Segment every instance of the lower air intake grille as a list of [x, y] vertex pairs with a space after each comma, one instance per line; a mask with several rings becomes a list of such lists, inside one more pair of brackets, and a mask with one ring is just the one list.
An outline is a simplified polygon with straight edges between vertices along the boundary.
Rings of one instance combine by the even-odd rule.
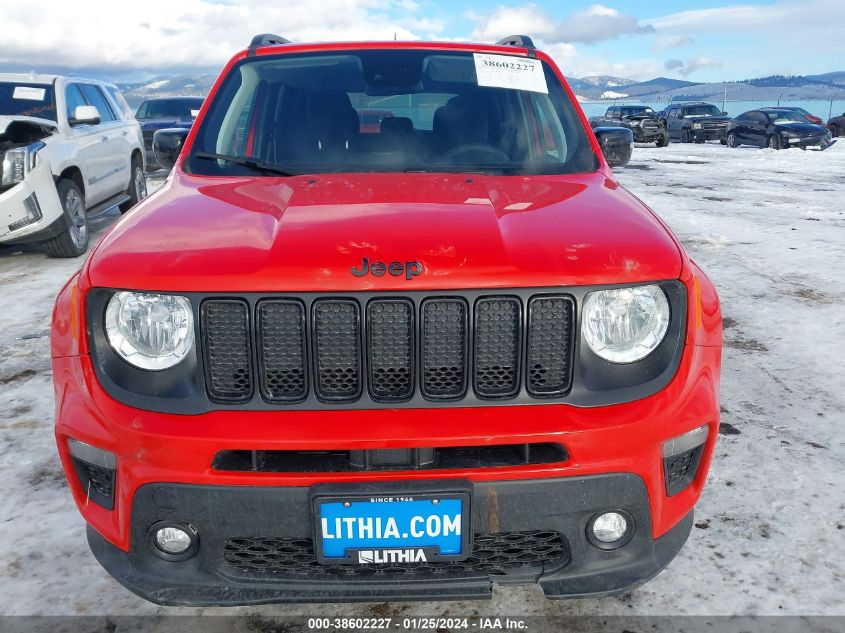
[[377, 401], [404, 400], [410, 398], [413, 392], [414, 339], [413, 304], [406, 300], [375, 300], [368, 305], [368, 359], [371, 396]]
[[429, 299], [422, 303], [422, 390], [425, 396], [436, 399], [460, 398], [466, 390], [467, 334], [467, 305], [462, 299]]
[[238, 300], [209, 300], [202, 304], [202, 321], [205, 338], [205, 357], [207, 390], [212, 399], [223, 401], [243, 401], [249, 399], [252, 394], [251, 355], [249, 337], [247, 304]]
[[321, 300], [314, 304], [313, 312], [314, 324], [316, 379], [315, 391], [318, 397], [324, 400], [340, 401], [357, 399], [361, 392], [361, 357], [360, 346], [361, 338], [360, 315], [357, 302], [349, 300]]
[[518, 299], [512, 297], [480, 299], [476, 304], [475, 313], [475, 335], [474, 376], [476, 393], [483, 397], [508, 397], [514, 395], [519, 387], [519, 364], [521, 321], [521, 307]]
[[256, 537], [227, 539], [224, 544], [222, 561], [224, 570], [250, 576], [274, 576], [280, 579], [291, 577], [317, 577], [328, 579], [401, 576], [405, 579], [409, 577], [427, 578], [476, 576], [481, 574], [496, 576], [534, 568], [539, 572], [563, 566], [569, 562], [569, 550], [566, 542], [557, 531], [532, 531], [474, 535], [472, 555], [466, 561], [398, 564], [394, 563], [359, 565], [320, 565], [316, 559], [312, 540], [305, 538], [268, 538]]
[[305, 309], [303, 304], [294, 300], [272, 300], [260, 302], [258, 309], [259, 360], [261, 369], [260, 376], [261, 394], [270, 402], [292, 402], [304, 399], [307, 393], [305, 339]]
[[571, 347], [573, 323], [573, 302], [571, 298], [562, 296], [544, 296], [531, 299], [529, 303], [529, 317], [527, 364], [527, 387], [530, 394], [538, 396], [549, 396], [560, 395], [568, 391], [572, 378], [572, 352]]

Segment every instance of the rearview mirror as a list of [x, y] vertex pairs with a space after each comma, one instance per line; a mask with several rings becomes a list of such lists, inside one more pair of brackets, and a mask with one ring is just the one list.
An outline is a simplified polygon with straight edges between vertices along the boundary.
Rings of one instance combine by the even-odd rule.
[[604, 156], [609, 166], [614, 167], [626, 165], [630, 160], [632, 153], [634, 141], [632, 131], [628, 128], [604, 127], [593, 129]]
[[189, 133], [189, 129], [183, 128], [165, 128], [155, 132], [153, 139], [153, 150], [157, 164], [166, 169], [171, 169], [176, 162], [183, 146], [185, 139]]
[[76, 106], [73, 113], [73, 117], [68, 121], [71, 126], [83, 124], [87, 124], [94, 125], [100, 123], [100, 115], [96, 107], [91, 105], [83, 105], [81, 106]]

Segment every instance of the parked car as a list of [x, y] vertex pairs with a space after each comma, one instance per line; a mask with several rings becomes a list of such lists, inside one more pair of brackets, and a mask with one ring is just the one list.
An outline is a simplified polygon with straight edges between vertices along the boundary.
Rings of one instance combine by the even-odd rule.
[[845, 135], [845, 112], [840, 116], [833, 117], [827, 122], [827, 127], [833, 137], [837, 137]]
[[[496, 43], [350, 42], [292, 47], [282, 37], [263, 35], [226, 65], [193, 129], [156, 132], [156, 151], [181, 136], [181, 151], [163, 188], [112, 229], [57, 298], [51, 339], [57, 411], [55, 436], [71, 492], [87, 524], [92, 553], [123, 585], [155, 603], [221, 605], [270, 602], [480, 598], [491, 595], [493, 584], [538, 583], [550, 597], [621, 593], [659, 573], [676, 554], [689, 534], [718, 436], [721, 320], [717, 291], [661, 220], [618, 182], [600, 149], [610, 138], [630, 149], [631, 131], [618, 127], [591, 132], [559, 68], [524, 35]], [[364, 109], [398, 96], [408, 117], [385, 117], [378, 133], [363, 133], [351, 97]]]
[[647, 106], [637, 105], [628, 105], [624, 106], [612, 106], [608, 108], [604, 116], [596, 116], [589, 119], [590, 124], [594, 129], [598, 127], [625, 127], [631, 129], [636, 143], [649, 143], [653, 142], [659, 147], [666, 147], [669, 143], [669, 135], [663, 123], [657, 116], [653, 109]]
[[776, 109], [787, 110], [793, 111], [803, 115], [808, 122], [818, 125], [824, 125], [823, 119], [812, 114], [806, 110], [802, 108], [798, 107], [786, 106], [776, 106]]
[[725, 144], [726, 130], [731, 119], [727, 114], [712, 104], [702, 102], [692, 103], [673, 104], [663, 111], [664, 121], [671, 139], [686, 143], [694, 142], [701, 143], [710, 140], [717, 140]]
[[148, 170], [152, 171], [160, 168], [156, 161], [152, 146], [153, 135], [157, 130], [171, 128], [184, 128], [189, 129], [195, 120], [204, 100], [202, 97], [162, 97], [143, 101], [136, 112], [135, 117], [141, 124], [141, 128], [143, 135]]
[[743, 145], [751, 145], [759, 147], [767, 147], [778, 150], [793, 147], [807, 148], [814, 147], [825, 149], [833, 143], [830, 132], [822, 126], [809, 123], [802, 114], [790, 109], [774, 108], [764, 108], [743, 113], [730, 123], [727, 133], [727, 146], [732, 147]]
[[98, 81], [49, 75], [19, 74], [0, 74], [0, 159], [3, 173], [0, 177], [0, 244], [43, 242], [50, 257], [77, 257], [88, 249], [88, 219], [118, 206], [124, 211], [146, 196], [143, 148], [140, 128], [115, 85]]

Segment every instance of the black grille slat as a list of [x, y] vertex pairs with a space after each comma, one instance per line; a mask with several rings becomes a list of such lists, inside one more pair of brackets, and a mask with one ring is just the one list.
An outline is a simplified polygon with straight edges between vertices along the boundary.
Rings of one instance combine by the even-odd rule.
[[572, 382], [573, 300], [566, 296], [541, 296], [530, 299], [528, 313], [527, 388], [530, 395], [543, 396], [551, 396], [560, 395], [568, 391]]
[[569, 563], [570, 557], [568, 542], [557, 532], [551, 529], [491, 534], [475, 534], [471, 556], [463, 561], [416, 563], [396, 563], [357, 565], [324, 565], [317, 562], [312, 538], [254, 537], [231, 538], [224, 541], [221, 565], [227, 571], [249, 576], [283, 579], [302, 577], [332, 579], [397, 576], [406, 579], [429, 579], [481, 576], [504, 576], [510, 573], [521, 573], [529, 570], [538, 572], [559, 568]]
[[371, 301], [367, 308], [368, 360], [369, 382], [371, 394], [374, 399], [383, 401], [408, 399], [412, 396], [414, 385], [414, 315], [413, 304], [406, 300], [384, 300]]
[[321, 400], [340, 401], [356, 400], [361, 395], [361, 335], [360, 312], [357, 302], [350, 300], [318, 300], [313, 307], [313, 318], [315, 369], [315, 393]]
[[303, 304], [294, 300], [273, 300], [260, 302], [258, 309], [258, 324], [260, 375], [259, 379], [262, 396], [270, 402], [293, 402], [303, 400], [307, 393], [306, 368], [305, 309]]
[[251, 350], [249, 333], [248, 310], [246, 303], [238, 300], [210, 300], [203, 303], [202, 310], [202, 318], [205, 341], [206, 382], [209, 395], [215, 400], [236, 402], [248, 400], [252, 394]]
[[519, 364], [521, 329], [521, 304], [517, 297], [492, 297], [479, 299], [475, 305], [474, 342], [474, 388], [479, 397], [511, 397], [519, 390]]
[[467, 375], [467, 305], [462, 299], [430, 299], [423, 302], [421, 319], [422, 323], [421, 345], [422, 349], [422, 367], [421, 388], [424, 396], [433, 399], [449, 399], [460, 398], [466, 391]]

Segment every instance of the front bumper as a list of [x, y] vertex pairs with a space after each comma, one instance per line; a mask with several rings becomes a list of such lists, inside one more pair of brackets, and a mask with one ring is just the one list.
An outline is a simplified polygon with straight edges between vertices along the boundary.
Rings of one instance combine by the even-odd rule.
[[727, 125], [723, 127], [692, 129], [691, 131], [693, 138], [696, 142], [722, 140], [726, 138]]
[[[45, 162], [39, 162], [23, 181], [0, 193], [0, 243], [11, 243], [35, 241], [52, 237], [66, 228], [63, 222], [64, 214], [49, 165]], [[41, 216], [36, 221], [27, 222], [33, 209]], [[58, 222], [62, 226], [55, 226]]]
[[[561, 548], [549, 554], [547, 543], [533, 551], [485, 556], [484, 545], [476, 544], [477, 555], [465, 564], [433, 563], [396, 569], [390, 566], [319, 566], [308, 547], [313, 534], [308, 487], [251, 487], [150, 484], [139, 489], [132, 504], [131, 543], [128, 553], [116, 547], [89, 527], [89, 544], [98, 561], [124, 586], [154, 603], [170, 605], [238, 605], [259, 603], [490, 598], [493, 584], [539, 583], [548, 597], [592, 597], [624, 592], [656, 575], [678, 552], [691, 530], [692, 510], [661, 538], [653, 539], [648, 493], [644, 481], [631, 473], [593, 476], [538, 480], [479, 482], [473, 484], [471, 530], [478, 543], [496, 533], [516, 544], [517, 535], [532, 531], [555, 532], [561, 536]], [[148, 528], [160, 521], [188, 523], [196, 529], [200, 543], [195, 557], [182, 561], [166, 561], [154, 554], [148, 538]], [[610, 509], [623, 509], [635, 522], [632, 540], [616, 550], [605, 551], [589, 544], [585, 534], [592, 515]], [[266, 556], [267, 545], [254, 545], [264, 565], [241, 564], [225, 551], [227, 539], [264, 537], [264, 543], [297, 542], [295, 554]]]
[[654, 130], [650, 129], [644, 130], [639, 127], [632, 127], [631, 129], [636, 143], [646, 143], [655, 142], [663, 138], [666, 132], [662, 128]]

